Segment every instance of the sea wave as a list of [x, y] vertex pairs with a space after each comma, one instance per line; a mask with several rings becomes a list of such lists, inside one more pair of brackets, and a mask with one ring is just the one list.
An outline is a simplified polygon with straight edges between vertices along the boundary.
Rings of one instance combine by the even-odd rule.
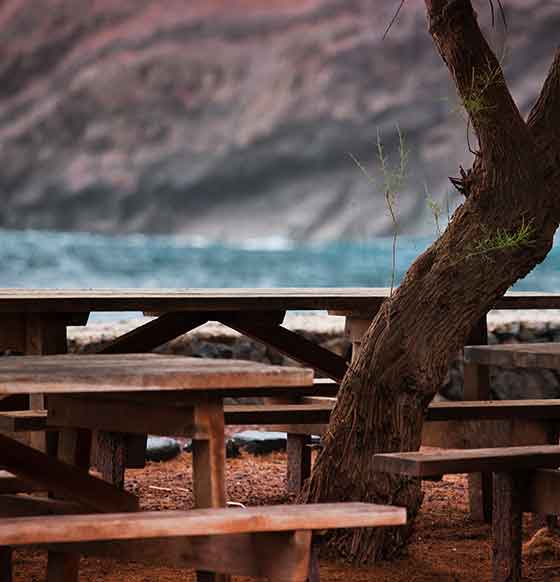
[[[106, 236], [98, 234], [38, 231], [14, 231], [0, 230], [0, 287], [56, 287], [60, 288], [119, 287], [157, 288], [180, 287], [312, 287], [390, 286], [393, 275], [397, 284], [414, 259], [431, 243], [433, 239], [399, 237], [393, 260], [393, 240], [380, 238], [358, 242], [346, 241], [306, 244], [278, 238], [251, 239], [241, 244], [196, 238], [139, 235], [123, 236]], [[520, 290], [560, 291], [560, 247], [556, 244], [546, 260], [515, 287]]]

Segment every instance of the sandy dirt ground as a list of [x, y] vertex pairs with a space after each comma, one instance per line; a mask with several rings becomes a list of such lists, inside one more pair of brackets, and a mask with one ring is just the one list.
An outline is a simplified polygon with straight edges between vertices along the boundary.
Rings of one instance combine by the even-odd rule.
[[[440, 482], [424, 482], [425, 500], [412, 541], [405, 554], [399, 560], [366, 568], [356, 568], [335, 561], [328, 555], [321, 556], [321, 579], [325, 582], [425, 582], [440, 581], [467, 582], [491, 580], [491, 543], [489, 526], [471, 522], [467, 513], [466, 477], [462, 476], [447, 476]], [[228, 460], [227, 486], [229, 499], [249, 505], [288, 503], [292, 499], [286, 494], [285, 481], [286, 456], [283, 452], [259, 457], [243, 454], [241, 458]], [[176, 509], [192, 506], [191, 456], [184, 452], [178, 459], [165, 463], [150, 463], [145, 469], [128, 471], [126, 488], [139, 494], [144, 509]], [[149, 567], [135, 563], [122, 564], [107, 560], [82, 559], [80, 582], [194, 582], [194, 572], [163, 567]], [[526, 543], [524, 549], [524, 569], [525, 579], [532, 582], [560, 581], [560, 540], [554, 536], [535, 531], [533, 521], [526, 517]], [[23, 551], [15, 553], [14, 582], [43, 582], [46, 562], [44, 554], [39, 552]], [[235, 578], [236, 582], [249, 579]]]

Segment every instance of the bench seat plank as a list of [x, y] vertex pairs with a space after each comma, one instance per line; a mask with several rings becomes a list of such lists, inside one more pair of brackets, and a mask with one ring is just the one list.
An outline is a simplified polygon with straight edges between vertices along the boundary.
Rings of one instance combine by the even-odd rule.
[[353, 527], [396, 526], [406, 524], [406, 510], [402, 508], [362, 503], [334, 503], [336, 504], [283, 505], [247, 508], [226, 508], [198, 509], [186, 511], [159, 511], [124, 513], [10, 518], [0, 520], [0, 545], [17, 545], [135, 539], [145, 539], [167, 537], [312, 530]]
[[534, 399], [532, 400], [505, 400], [483, 401], [440, 402], [430, 403], [425, 420], [432, 421], [467, 420], [516, 419], [547, 420], [560, 419], [560, 399]]
[[378, 454], [374, 455], [374, 471], [394, 473], [420, 477], [435, 476], [458, 473], [516, 471], [541, 468], [555, 468], [560, 466], [560, 445], [541, 445], [539, 446], [527, 446], [496, 448], [456, 450], [440, 450], [432, 452], [409, 452]]
[[[535, 420], [560, 420], [560, 399], [548, 400], [534, 400], [473, 401], [455, 402], [437, 402], [430, 405], [426, 414], [426, 421], [431, 422], [481, 420], [510, 420], [514, 419]], [[224, 407], [225, 423], [229, 425], [258, 424], [269, 425], [313, 425], [328, 424], [335, 400], [314, 400], [301, 404], [242, 404], [228, 405]], [[44, 430], [57, 427], [53, 419], [47, 425], [47, 414], [45, 410], [28, 410], [0, 412], [0, 432], [15, 432]], [[329, 390], [336, 384], [326, 384]], [[111, 425], [111, 429], [117, 429]], [[321, 384], [318, 389], [322, 390]]]

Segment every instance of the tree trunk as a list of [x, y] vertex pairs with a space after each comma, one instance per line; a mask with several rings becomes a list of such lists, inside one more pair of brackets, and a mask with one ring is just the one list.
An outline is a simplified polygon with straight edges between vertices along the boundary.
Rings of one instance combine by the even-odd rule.
[[418, 450], [425, 409], [442, 383], [452, 358], [460, 350], [472, 327], [516, 280], [528, 274], [549, 252], [560, 216], [560, 49], [556, 55], [541, 94], [526, 123], [521, 116], [509, 92], [500, 65], [480, 32], [470, 0], [426, 0], [430, 32], [437, 48], [452, 75], [480, 145], [473, 166], [458, 184], [467, 199], [455, 213], [443, 235], [413, 263], [396, 292], [386, 301], [365, 336], [360, 355], [346, 375], [314, 471], [301, 496], [305, 501], [360, 500], [408, 507], [409, 527], [338, 531], [330, 536], [331, 545], [342, 555], [358, 564], [394, 556], [407, 540], [422, 499], [420, 484], [417, 479], [372, 472], [372, 461], [374, 453]]

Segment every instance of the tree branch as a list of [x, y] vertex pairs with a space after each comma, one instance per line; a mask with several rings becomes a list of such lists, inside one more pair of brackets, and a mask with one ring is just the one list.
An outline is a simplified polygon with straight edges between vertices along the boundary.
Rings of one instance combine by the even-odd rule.
[[541, 92], [528, 117], [528, 125], [536, 142], [537, 142], [541, 150], [552, 152], [560, 152], [560, 46], [557, 50]]
[[455, 81], [461, 101], [467, 112], [478, 139], [485, 165], [507, 172], [518, 162], [515, 158], [523, 152], [531, 151], [531, 135], [508, 89], [501, 66], [485, 39], [478, 25], [475, 13], [470, 0], [425, 0], [428, 14], [430, 31], [438, 51], [449, 69]]

